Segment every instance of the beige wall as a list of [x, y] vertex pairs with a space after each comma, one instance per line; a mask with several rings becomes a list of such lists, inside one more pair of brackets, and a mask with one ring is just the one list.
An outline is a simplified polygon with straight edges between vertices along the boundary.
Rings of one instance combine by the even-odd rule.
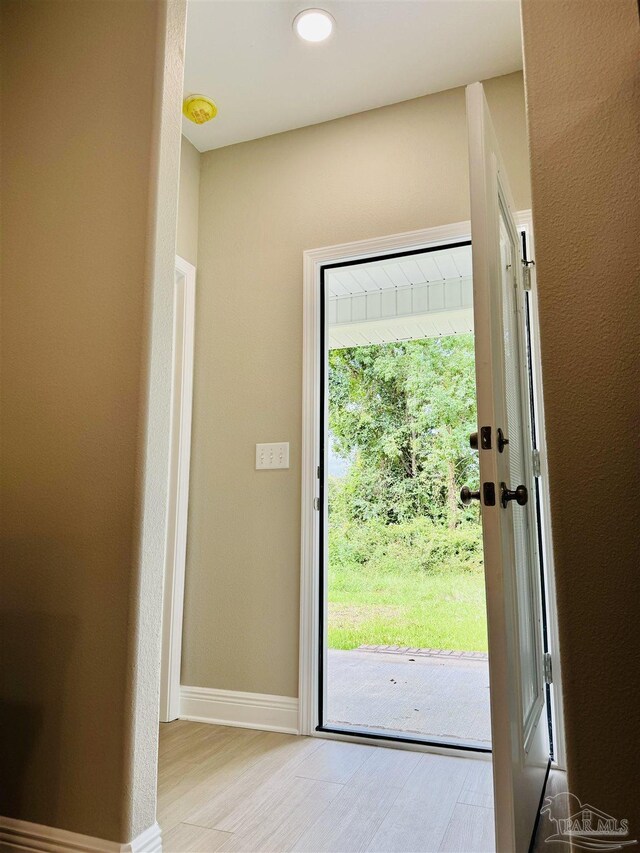
[[[162, 2], [18, 0], [2, 3], [2, 458], [2, 556], [0, 603], [0, 813], [4, 815], [115, 841], [127, 841], [154, 822], [161, 602], [169, 399], [167, 383], [153, 380], [170, 365], [174, 243], [176, 227], [180, 98], [185, 4], [172, 2], [167, 26]], [[174, 98], [161, 116], [163, 77]], [[165, 341], [148, 336], [151, 319]], [[156, 181], [162, 198], [156, 206]]]
[[[182, 681], [188, 685], [296, 696], [298, 683], [302, 338], [302, 250], [469, 219], [466, 125], [464, 91], [460, 88], [350, 117], [209, 152], [202, 156], [200, 203], [193, 438]], [[517, 73], [488, 81], [486, 88], [519, 209], [530, 207], [522, 74]], [[254, 444], [265, 441], [290, 441], [292, 466], [286, 471], [255, 472]]]
[[523, 0], [526, 81], [532, 162], [532, 182], [547, 427], [570, 788], [582, 801], [631, 822], [630, 837], [640, 838], [637, 744], [640, 740], [638, 605], [640, 601], [640, 520], [636, 496], [639, 476], [638, 433], [640, 422], [640, 242], [637, 235], [640, 206], [640, 44], [637, 0]]
[[197, 265], [198, 243], [198, 220], [200, 176], [200, 163], [201, 155], [184, 135], [181, 140], [180, 175], [176, 250], [177, 254], [195, 266]]

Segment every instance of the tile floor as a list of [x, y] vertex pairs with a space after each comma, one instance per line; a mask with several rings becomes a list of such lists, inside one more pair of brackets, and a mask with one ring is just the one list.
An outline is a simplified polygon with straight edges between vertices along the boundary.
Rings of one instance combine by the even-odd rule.
[[353, 853], [357, 851], [401, 851], [407, 853], [446, 851], [492, 851], [494, 847], [491, 762], [479, 759], [456, 757], [251, 730], [178, 721], [160, 726], [159, 801], [158, 819], [163, 831], [165, 853], [208, 853], [212, 851], [279, 851], [293, 851]]

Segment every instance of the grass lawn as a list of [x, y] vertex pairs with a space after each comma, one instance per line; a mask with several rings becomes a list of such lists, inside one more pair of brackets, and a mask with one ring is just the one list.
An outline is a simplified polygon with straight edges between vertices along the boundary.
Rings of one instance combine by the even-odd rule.
[[377, 644], [473, 651], [487, 651], [487, 643], [484, 580], [482, 571], [451, 571], [430, 574], [422, 572], [381, 570], [374, 560], [364, 565], [356, 562], [329, 566], [328, 646], [335, 649], [351, 649], [364, 644]]

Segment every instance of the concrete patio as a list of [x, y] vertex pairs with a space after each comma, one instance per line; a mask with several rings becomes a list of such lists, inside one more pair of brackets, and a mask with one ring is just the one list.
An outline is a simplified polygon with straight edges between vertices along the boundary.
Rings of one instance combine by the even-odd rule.
[[465, 741], [491, 746], [488, 661], [486, 655], [430, 649], [400, 649], [385, 647], [361, 647], [353, 650], [328, 650], [327, 675], [327, 721], [331, 726], [366, 728], [413, 735], [434, 736], [455, 741]]

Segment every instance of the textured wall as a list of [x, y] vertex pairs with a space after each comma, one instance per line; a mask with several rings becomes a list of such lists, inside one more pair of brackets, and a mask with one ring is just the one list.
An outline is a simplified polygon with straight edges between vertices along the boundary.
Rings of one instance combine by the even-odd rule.
[[640, 424], [640, 242], [637, 235], [640, 206], [640, 115], [638, 6], [634, 0], [523, 0], [526, 87], [530, 128], [532, 184], [547, 427], [570, 790], [585, 802], [621, 818], [631, 819], [631, 837], [640, 838], [637, 744], [640, 738], [638, 605], [640, 601], [640, 518], [636, 496], [639, 476], [638, 435]]
[[[154, 821], [159, 637], [166, 461], [156, 452], [154, 465], [142, 465], [147, 452], [167, 444], [160, 395], [168, 399], [166, 383], [149, 395], [147, 382], [171, 351], [171, 321], [162, 320], [162, 310], [171, 305], [178, 174], [179, 119], [174, 119], [175, 139], [157, 146], [167, 121], [159, 113], [164, 53], [164, 5], [156, 2], [20, 1], [2, 3], [2, 445], [2, 558], [0, 608], [0, 814], [122, 842]], [[172, 111], [179, 109], [185, 6], [171, 3], [172, 74], [179, 91]], [[147, 334], [152, 319], [158, 333], [168, 326], [168, 345]], [[156, 178], [165, 189], [164, 205], [153, 200]], [[148, 430], [144, 421], [147, 410], [155, 417]], [[140, 502], [154, 488], [153, 501]]]
[[176, 242], [186, 13], [186, 0], [158, 1], [158, 14], [154, 111], [149, 161], [151, 188], [147, 229], [144, 292], [145, 299], [142, 338], [144, 346], [141, 368], [142, 403], [139, 416], [138, 509], [134, 523], [136, 558], [130, 577], [129, 597], [128, 656], [129, 669], [126, 696], [126, 767], [121, 799], [123, 812], [121, 839], [133, 839], [155, 822], [156, 805], [161, 633], [165, 561], [166, 557], [170, 437]]
[[[201, 171], [193, 435], [182, 682], [189, 685], [296, 696], [298, 681], [302, 339], [302, 252], [307, 249], [463, 220], [469, 216], [465, 91], [460, 88], [346, 118], [205, 153]], [[530, 207], [522, 74], [518, 73], [487, 81], [487, 91], [519, 208]], [[255, 472], [255, 442], [290, 441], [292, 466], [286, 471]]]
[[201, 155], [184, 135], [181, 140], [180, 177], [176, 253], [194, 265], [197, 265], [198, 241], [198, 219], [199, 201], [200, 163]]

